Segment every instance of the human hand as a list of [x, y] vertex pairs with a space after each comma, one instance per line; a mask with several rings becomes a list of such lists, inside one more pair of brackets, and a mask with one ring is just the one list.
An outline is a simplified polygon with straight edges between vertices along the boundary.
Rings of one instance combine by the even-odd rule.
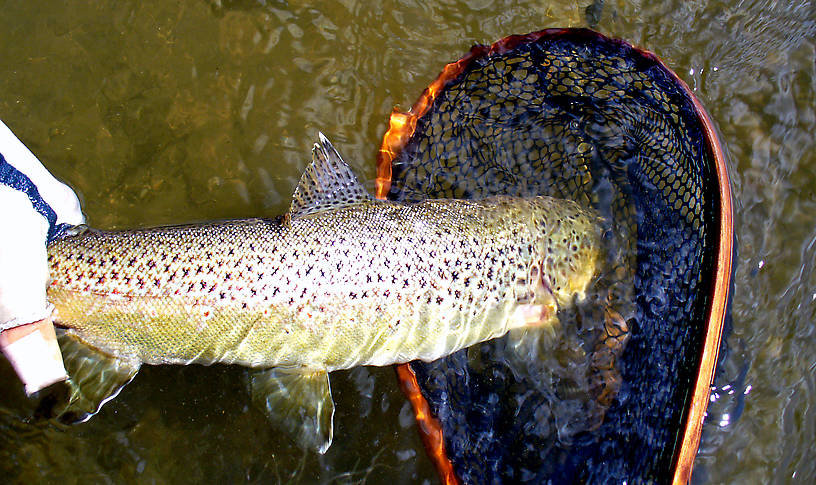
[[0, 347], [25, 385], [26, 393], [30, 395], [54, 383], [65, 379], [66, 375], [52, 322], [51, 307], [46, 300], [46, 288], [48, 275], [46, 243], [59, 235], [62, 230], [84, 223], [78, 199], [72, 190], [51, 175], [28, 148], [0, 120], [0, 227], [4, 227], [0, 234]]
[[5, 330], [0, 333], [0, 348], [13, 367], [25, 386], [26, 394], [31, 395], [57, 382], [65, 380], [67, 376], [63, 363], [61, 353], [56, 338], [52, 315], [45, 319]]

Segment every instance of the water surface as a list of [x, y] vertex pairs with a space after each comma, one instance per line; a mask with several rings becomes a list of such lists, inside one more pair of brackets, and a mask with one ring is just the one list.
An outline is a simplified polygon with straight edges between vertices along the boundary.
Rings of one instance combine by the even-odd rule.
[[[588, 25], [658, 53], [695, 91], [716, 122], [728, 154], [736, 204], [736, 230], [739, 247], [729, 348], [721, 367], [693, 479], [695, 483], [811, 483], [815, 481], [816, 391], [816, 271], [816, 143], [816, 6], [807, 1], [616, 2], [370, 2], [150, 1], [82, 5], [35, 1], [4, 1], [1, 25], [0, 118], [59, 176], [79, 192], [90, 226], [119, 228], [283, 213], [319, 130], [328, 135], [362, 179], [373, 181], [375, 156], [392, 107], [408, 107], [447, 62], [460, 58], [474, 42], [489, 43], [505, 35], [555, 27]], [[304, 483], [434, 483], [436, 476], [415, 431], [411, 412], [389, 368], [366, 368], [332, 374], [337, 410], [335, 443], [325, 457], [301, 452], [276, 432], [249, 404], [241, 369], [226, 367], [148, 367], [90, 422], [66, 428], [24, 418], [33, 412], [6, 361], [0, 362], [0, 473], [14, 482], [122, 483], [279, 482]]]

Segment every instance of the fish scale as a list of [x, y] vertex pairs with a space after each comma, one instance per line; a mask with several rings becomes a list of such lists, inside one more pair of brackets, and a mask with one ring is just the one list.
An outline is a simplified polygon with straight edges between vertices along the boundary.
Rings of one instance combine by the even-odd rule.
[[601, 268], [600, 217], [570, 201], [545, 197], [496, 196], [476, 201], [441, 199], [407, 203], [373, 200], [326, 138], [322, 137], [295, 191], [289, 213], [276, 219], [252, 219], [114, 232], [89, 230], [54, 241], [48, 247], [51, 280], [46, 294], [56, 309], [56, 322], [69, 330], [63, 353], [71, 373], [72, 396], [64, 414], [88, 418], [135, 376], [141, 364], [238, 364], [261, 369], [249, 375], [253, 402], [300, 445], [324, 453], [332, 442], [334, 406], [327, 372], [362, 365], [384, 365], [419, 360], [431, 361], [520, 327], [550, 328], [558, 322], [557, 311], [582, 296]]
[[[593, 227], [593, 216], [572, 203], [558, 199], [497, 197], [480, 201], [431, 200], [411, 205], [374, 201], [290, 221], [256, 219], [118, 232], [93, 231], [60, 240], [49, 247], [51, 279], [49, 298], [59, 311], [59, 320], [97, 348], [118, 355], [135, 355], [147, 363], [236, 363], [252, 366], [297, 366], [333, 370], [362, 365], [380, 365], [417, 359], [432, 360], [479, 341], [501, 335], [516, 324], [511, 318], [516, 306], [547, 297], [528, 274], [537, 256], [558, 300], [565, 304], [576, 286], [586, 285], [595, 268], [577, 280], [571, 267], [583, 269], [596, 255], [595, 232], [579, 230]], [[560, 257], [556, 259], [545, 252], [549, 247]], [[577, 283], [562, 280], [571, 275]]]

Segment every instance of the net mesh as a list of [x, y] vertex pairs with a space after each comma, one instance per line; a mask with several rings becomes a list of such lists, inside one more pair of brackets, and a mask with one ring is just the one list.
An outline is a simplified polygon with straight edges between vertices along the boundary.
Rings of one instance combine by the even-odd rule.
[[[610, 274], [605, 301], [621, 311], [629, 332], [627, 346], [611, 352], [618, 381], [609, 407], [578, 399], [554, 366], [532, 365], [520, 370], [507, 355], [507, 341], [492, 341], [432, 363], [411, 363], [423, 392], [443, 428], [446, 447], [458, 475], [465, 483], [532, 482], [558, 483], [666, 480], [670, 473], [701, 349], [714, 262], [711, 247], [716, 247], [718, 196], [714, 156], [692, 99], [681, 82], [652, 55], [587, 30], [561, 30], [508, 38], [473, 55], [459, 74], [448, 79], [425, 112], [418, 117], [415, 130], [393, 160], [389, 199], [410, 201], [433, 197], [479, 198], [495, 194], [529, 195], [541, 194], [572, 199], [598, 210], [609, 222]], [[599, 353], [597, 345], [587, 349], [586, 363]], [[580, 359], [565, 366], [583, 365]]]

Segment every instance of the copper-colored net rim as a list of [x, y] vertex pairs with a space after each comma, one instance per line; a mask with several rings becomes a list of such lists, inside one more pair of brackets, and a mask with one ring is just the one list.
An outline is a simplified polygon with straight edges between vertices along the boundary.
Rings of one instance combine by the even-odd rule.
[[400, 385], [404, 393], [409, 399], [415, 412], [415, 416], [420, 433], [421, 438], [426, 449], [427, 455], [431, 458], [443, 484], [448, 485], [459, 485], [460, 482], [454, 470], [453, 465], [447, 455], [443, 437], [443, 433], [441, 425], [431, 412], [429, 404], [422, 394], [415, 374], [408, 363], [395, 366]]
[[684, 82], [658, 58], [652, 54], [659, 64], [667, 70], [684, 89], [693, 102], [697, 114], [706, 134], [706, 143], [715, 161], [719, 193], [719, 233], [718, 252], [715, 264], [715, 278], [711, 290], [711, 301], [706, 320], [706, 333], [700, 360], [700, 365], [686, 417], [686, 421], [680, 448], [675, 462], [673, 484], [687, 484], [691, 476], [693, 465], [699, 446], [703, 424], [708, 404], [719, 352], [723, 327], [728, 305], [733, 263], [733, 209], [730, 182], [724, 153], [710, 117], [698, 99]]
[[[714, 160], [719, 192], [719, 239], [715, 264], [715, 279], [711, 289], [711, 303], [706, 318], [705, 335], [698, 373], [695, 381], [689, 406], [686, 410], [680, 448], [675, 455], [673, 484], [684, 484], [689, 481], [699, 444], [720, 347], [722, 331], [728, 304], [733, 261], [733, 214], [730, 184], [724, 153], [713, 125], [706, 111], [686, 83], [681, 79], [655, 54], [618, 39], [611, 39], [591, 29], [548, 29], [524, 35], [514, 35], [503, 38], [489, 46], [476, 45], [463, 57], [457, 61], [446, 65], [440, 74], [424, 91], [408, 112], [395, 111], [391, 114], [389, 128], [384, 135], [377, 162], [376, 196], [385, 200], [390, 189], [392, 177], [392, 163], [413, 134], [417, 122], [430, 108], [439, 93], [475, 60], [489, 55], [506, 53], [522, 44], [535, 42], [543, 38], [553, 39], [567, 35], [587, 38], [630, 47], [642, 56], [662, 67], [683, 89], [695, 106], [695, 111], [706, 135], [705, 143]], [[426, 448], [440, 452], [432, 456], [443, 483], [458, 483], [446, 453], [440, 423], [431, 417], [432, 421], [425, 421], [419, 426]], [[403, 388], [411, 401], [417, 414], [426, 413], [429, 408], [427, 402], [421, 394], [413, 372], [408, 364], [401, 364], [397, 369]]]

